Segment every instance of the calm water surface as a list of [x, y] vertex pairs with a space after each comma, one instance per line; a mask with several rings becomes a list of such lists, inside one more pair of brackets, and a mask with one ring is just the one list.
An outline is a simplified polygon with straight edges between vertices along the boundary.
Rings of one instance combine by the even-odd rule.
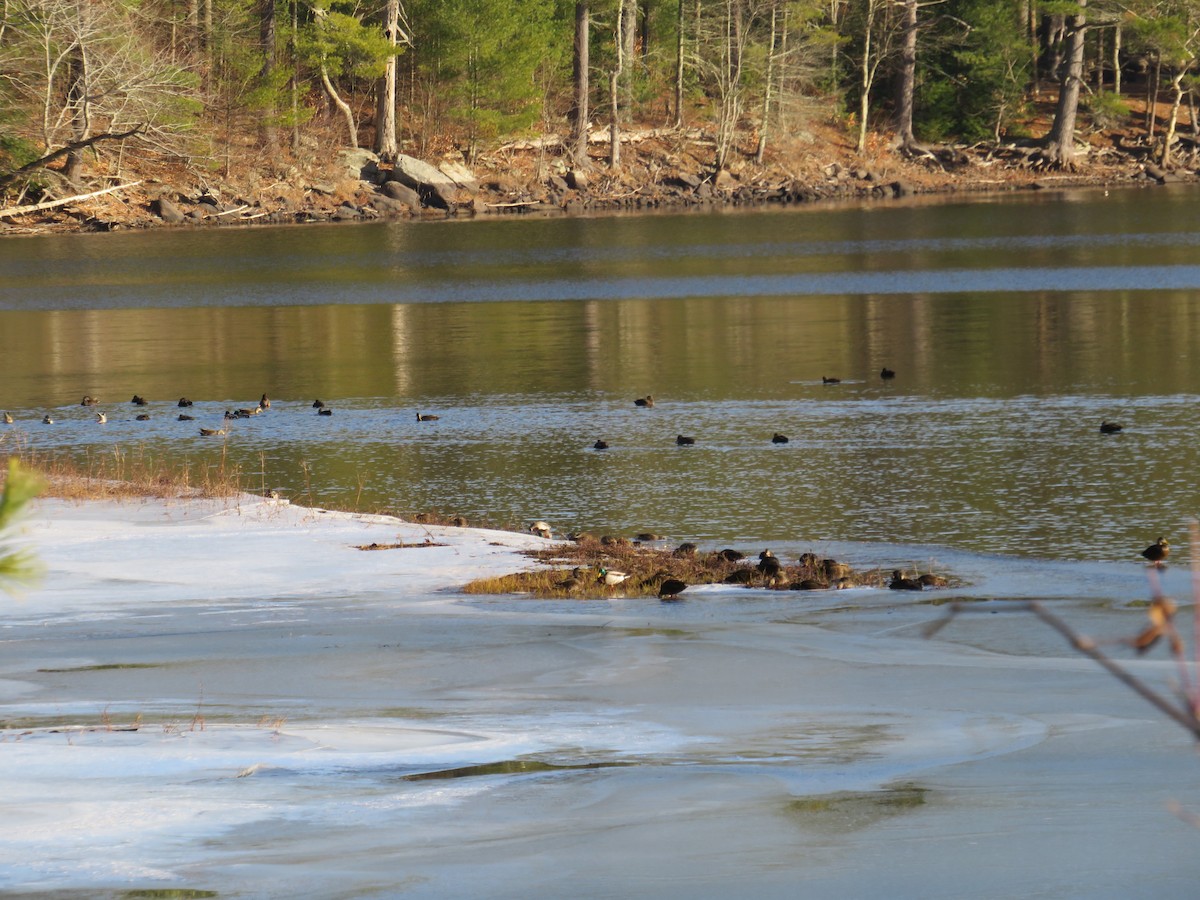
[[[432, 509], [502, 524], [545, 518], [561, 530], [658, 531], [673, 540], [807, 544], [853, 541], [947, 545], [961, 550], [1060, 558], [1129, 560], [1161, 533], [1180, 545], [1198, 503], [1200, 403], [1200, 192], [1184, 187], [856, 208], [582, 219], [547, 219], [42, 237], [0, 241], [0, 404], [17, 418], [0, 439], [78, 456], [147, 453], [204, 467], [234, 460], [252, 482], [309, 502], [411, 513]], [[265, 390], [274, 402], [266, 415], [231, 423], [226, 438], [200, 438], [197, 426], [220, 426], [224, 409], [252, 405]], [[78, 403], [84, 393], [102, 397], [106, 426]], [[196, 422], [176, 422], [176, 399], [193, 398]], [[1126, 425], [1119, 435], [1099, 435], [1104, 418]], [[318, 418], [310, 403], [319, 396], [335, 414]], [[152, 400], [143, 411], [128, 404], [134, 392]], [[655, 408], [636, 409], [631, 400], [649, 393]], [[675, 447], [679, 432], [696, 437], [695, 447]], [[439, 414], [437, 422], [417, 423], [416, 412]]]

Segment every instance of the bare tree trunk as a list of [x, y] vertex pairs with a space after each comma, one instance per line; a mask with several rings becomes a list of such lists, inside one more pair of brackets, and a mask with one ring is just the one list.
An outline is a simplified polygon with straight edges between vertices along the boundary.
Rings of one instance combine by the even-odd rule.
[[289, 87], [291, 110], [291, 148], [294, 155], [298, 156], [301, 148], [299, 120], [299, 82], [297, 45], [298, 37], [298, 12], [299, 0], [291, 0], [291, 29], [289, 37], [292, 69], [289, 81]]
[[859, 128], [857, 143], [857, 152], [861, 154], [865, 149], [869, 111], [870, 93], [875, 69], [872, 65], [873, 39], [874, 24], [878, 6], [878, 0], [866, 0], [866, 19], [864, 28], [860, 78]]
[[577, 167], [584, 168], [588, 165], [589, 73], [589, 47], [590, 13], [588, 0], [577, 0], [575, 7], [575, 21], [573, 67], [574, 103], [572, 114], [573, 120], [573, 160]]
[[[79, 40], [70, 51], [67, 69], [67, 96], [71, 119], [72, 146], [66, 156], [63, 173], [68, 183], [78, 186], [83, 169], [84, 144], [90, 134], [90, 101], [88, 61], [84, 43]], [[87, 25], [83, 20], [86, 14], [86, 4], [80, 4], [74, 12], [79, 16], [79, 35], [87, 33]]]
[[918, 0], [904, 0], [903, 35], [897, 84], [896, 113], [896, 142], [900, 149], [908, 150], [915, 146], [916, 142], [913, 132], [913, 120], [917, 48]]
[[773, 3], [771, 9], [771, 15], [767, 62], [759, 136], [755, 157], [756, 165], [762, 165], [769, 134], [769, 127], [775, 75], [777, 32], [779, 10], [777, 5]]
[[1069, 18], [1067, 60], [1060, 83], [1059, 98], [1053, 125], [1047, 139], [1050, 158], [1063, 168], [1074, 168], [1074, 135], [1084, 58], [1086, 23], [1085, 9], [1087, 0], [1077, 0], [1081, 12]]
[[340, 97], [329, 78], [327, 69], [323, 61], [320, 65], [320, 75], [322, 84], [328, 96], [344, 117], [347, 125], [349, 143], [352, 148], [358, 149], [357, 128], [353, 112], [350, 106]]
[[277, 112], [274, 103], [275, 87], [273, 83], [276, 63], [276, 11], [275, 0], [261, 0], [259, 8], [260, 43], [263, 60], [259, 75], [259, 82], [266, 100], [262, 112], [260, 131], [261, 140], [265, 148], [273, 154], [277, 144], [277, 136], [275, 121]]
[[1170, 148], [1175, 136], [1178, 120], [1179, 111], [1182, 104], [1184, 89], [1182, 83], [1189, 70], [1189, 66], [1183, 64], [1172, 79], [1173, 100], [1164, 137], [1163, 146], [1159, 164], [1165, 169], [1169, 168], [1171, 164]]
[[1156, 54], [1154, 69], [1152, 75], [1148, 80], [1146, 107], [1145, 124], [1148, 139], [1152, 141], [1156, 131], [1157, 119], [1157, 103], [1160, 91], [1162, 63], [1161, 54]]
[[1122, 28], [1119, 20], [1114, 27], [1114, 35], [1112, 51], [1112, 61], [1114, 77], [1114, 82], [1113, 86], [1114, 94], [1119, 97], [1122, 91], [1121, 78], [1122, 77], [1120, 56], [1122, 48]]
[[637, 34], [637, 0], [621, 0], [618, 11], [618, 18], [621, 23], [619, 31], [620, 41], [619, 50], [622, 60], [619, 64], [621, 68], [621, 112], [624, 123], [631, 123], [633, 104], [633, 77], [635, 73], [634, 65]]
[[620, 111], [618, 97], [620, 92], [619, 88], [625, 60], [625, 27], [627, 23], [626, 12], [630, 4], [629, 0], [619, 0], [615, 33], [616, 64], [610, 73], [609, 84], [610, 92], [610, 148], [609, 167], [614, 170], [620, 168]]
[[675, 92], [675, 127], [681, 127], [683, 123], [683, 114], [682, 110], [684, 90], [684, 14], [685, 0], [678, 0], [676, 25], [677, 29], [676, 43]]
[[[384, 73], [377, 87], [377, 108], [376, 113], [375, 152], [386, 161], [394, 161], [398, 153], [396, 118], [396, 98], [397, 56], [393, 53], [386, 62]], [[384, 15], [384, 34], [393, 49], [399, 45], [399, 35], [400, 0], [386, 0]]]

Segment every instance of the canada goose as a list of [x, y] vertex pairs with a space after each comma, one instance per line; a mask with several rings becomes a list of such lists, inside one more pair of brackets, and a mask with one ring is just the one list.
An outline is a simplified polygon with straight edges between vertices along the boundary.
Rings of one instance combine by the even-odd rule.
[[147, 401], [142, 397], [136, 394], [131, 398], [131, 404], [141, 406], [147, 405]]
[[240, 408], [236, 410], [236, 418], [249, 418], [252, 416], [261, 414], [261, 407], [255, 407], [253, 408]]
[[895, 371], [885, 366], [881, 371], [880, 375], [881, 379], [886, 380], [895, 378], [896, 374]]
[[902, 590], [919, 591], [923, 590], [923, 586], [919, 581], [904, 577], [900, 570], [894, 570], [888, 587], [893, 590]]
[[95, 398], [89, 395], [85, 395], [81, 401], [81, 406], [93, 406], [98, 404], [98, 398]]
[[695, 444], [695, 439], [692, 437], [685, 436], [681, 434], [676, 436], [676, 444], [679, 446], [690, 446]]
[[1169, 554], [1170, 548], [1166, 539], [1160, 536], [1156, 542], [1141, 552], [1142, 556], [1151, 562], [1156, 566], [1161, 566]]
[[651, 395], [648, 395], [643, 398], [638, 398], [634, 400], [635, 406], [640, 407], [649, 408], [654, 407], [655, 401]]
[[200, 435], [205, 436], [223, 435], [226, 433], [225, 429], [215, 429], [200, 427], [199, 430]]
[[440, 417], [435, 414], [425, 414], [417, 413], [416, 416], [418, 422], [433, 421], [437, 421]]
[[552, 530], [548, 523], [542, 520], [538, 520], [530, 524], [529, 529], [530, 533], [545, 538], [551, 538], [552, 534]]
[[614, 586], [623, 582], [629, 578], [629, 574], [624, 572], [604, 568], [600, 568], [596, 581], [601, 581], [610, 586]]
[[602, 440], [597, 440], [593, 445], [593, 449], [600, 450], [608, 449], [609, 445], [606, 441]]
[[177, 407], [182, 408], [192, 407], [194, 402], [185, 397], [181, 397], [177, 403]]
[[102, 412], [98, 412], [96, 415], [96, 419], [97, 423], [102, 424], [107, 423], [107, 418], [106, 414]]
[[785, 444], [789, 442], [789, 438], [781, 433], [776, 432], [772, 438], [772, 442], [776, 444]]
[[687, 588], [687, 584], [679, 579], [672, 578], [668, 578], [661, 583], [658, 590], [658, 596], [660, 600], [670, 600], [677, 599], [679, 595]]
[[1106, 421], [1103, 421], [1099, 427], [1099, 432], [1106, 434], [1111, 434], [1120, 432], [1123, 430], [1123, 426], [1119, 424]]
[[822, 384], [837, 384], [841, 383], [841, 379], [836, 377], [832, 377], [822, 376]]

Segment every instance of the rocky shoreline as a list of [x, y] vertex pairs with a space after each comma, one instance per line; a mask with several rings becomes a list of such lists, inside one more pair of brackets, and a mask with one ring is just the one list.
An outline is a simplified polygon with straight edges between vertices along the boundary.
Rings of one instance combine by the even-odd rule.
[[[824, 161], [811, 151], [789, 168], [778, 162], [760, 167], [746, 161], [715, 172], [702, 163], [703, 151], [688, 148], [679, 135], [648, 132], [632, 142], [620, 171], [610, 170], [598, 155], [587, 170], [569, 167], [561, 155], [547, 155], [544, 141], [510, 145], [468, 167], [457, 157], [428, 162], [403, 154], [389, 164], [365, 149], [342, 150], [327, 164], [291, 168], [267, 185], [267, 175], [254, 173], [240, 180], [213, 181], [178, 172], [159, 172], [111, 188], [109, 193], [43, 211], [0, 218], [0, 235], [177, 227], [462, 218], [523, 215], [555, 216], [662, 210], [709, 209], [851, 202], [884, 202], [916, 196], [1095, 187], [1147, 186], [1197, 181], [1196, 171], [1185, 167], [1166, 171], [1149, 162], [1149, 149], [1119, 145], [1091, 152], [1076, 171], [1054, 171], [1035, 143], [929, 148], [907, 156], [881, 151], [866, 159], [833, 148]], [[703, 145], [702, 136], [692, 136], [692, 143]]]

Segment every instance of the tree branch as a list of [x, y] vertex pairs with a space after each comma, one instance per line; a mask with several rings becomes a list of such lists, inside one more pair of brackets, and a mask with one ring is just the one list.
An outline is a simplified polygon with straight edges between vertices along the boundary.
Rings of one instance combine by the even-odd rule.
[[126, 131], [117, 133], [109, 132], [98, 134], [83, 140], [71, 142], [56, 150], [15, 170], [9, 174], [0, 176], [0, 191], [5, 188], [23, 175], [34, 170], [51, 164], [69, 153], [84, 149], [101, 141], [108, 140], [120, 140], [136, 135], [144, 129], [145, 124], [139, 124]]
[[62, 206], [75, 202], [89, 199], [140, 185], [142, 181], [135, 181], [84, 194], [76, 195], [62, 199], [24, 206], [5, 209], [0, 209], [0, 219], [8, 218]]

